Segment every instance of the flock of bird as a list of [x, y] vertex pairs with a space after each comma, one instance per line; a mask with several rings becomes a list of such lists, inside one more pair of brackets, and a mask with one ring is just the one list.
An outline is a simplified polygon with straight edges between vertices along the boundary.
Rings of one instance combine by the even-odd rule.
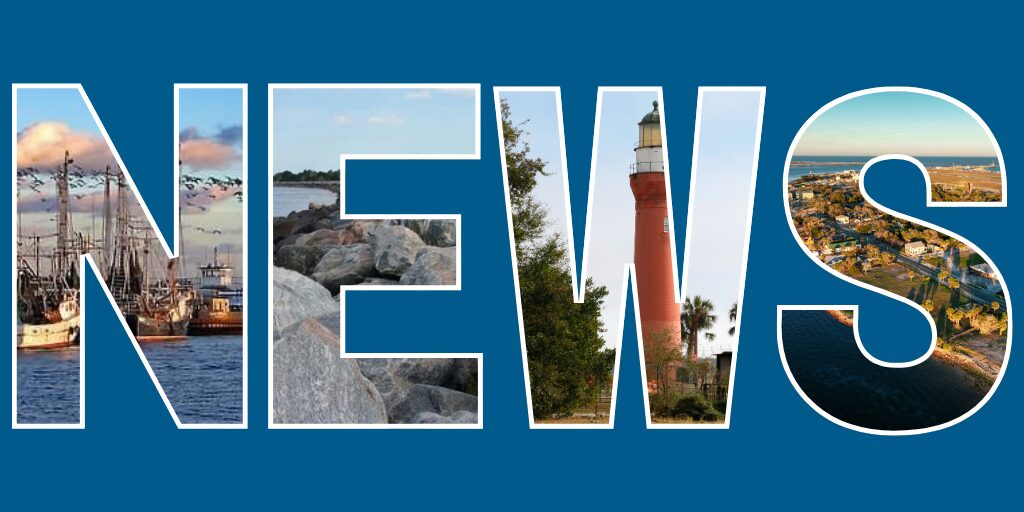
[[[239, 202], [244, 198], [241, 189], [243, 182], [239, 178], [227, 176], [184, 174], [180, 178], [182, 197], [185, 205], [204, 212], [209, 210], [209, 205], [200, 203], [206, 199], [213, 201], [226, 197], [217, 193], [234, 190], [230, 196]], [[17, 168], [18, 194], [29, 191], [39, 196], [40, 201], [48, 204], [44, 211], [53, 214], [56, 207], [52, 192], [46, 190], [48, 183], [53, 184], [57, 181], [57, 171], [48, 171], [33, 167]], [[89, 193], [101, 191], [108, 176], [116, 178], [118, 172], [109, 170], [88, 170], [74, 163], [69, 166], [68, 184], [70, 189], [87, 192], [71, 194], [75, 200], [82, 200]], [[182, 228], [191, 228], [195, 231], [213, 235], [220, 235], [224, 232], [220, 229], [189, 225]], [[56, 217], [51, 217], [51, 221], [56, 221]]]
[[[185, 205], [205, 211], [210, 208], [196, 199], [206, 195], [211, 201], [222, 198], [216, 192], [226, 192], [237, 188], [230, 196], [239, 202], [243, 201], [243, 194], [241, 190], [242, 180], [236, 177], [209, 175], [182, 175], [180, 179]], [[58, 174], [54, 171], [47, 171], [33, 167], [17, 168], [17, 179], [19, 194], [23, 188], [39, 195], [42, 202], [51, 202], [50, 198], [42, 188], [49, 182], [56, 182]], [[78, 189], [97, 190], [101, 189], [108, 175], [117, 176], [109, 170], [88, 170], [72, 162], [69, 169], [68, 184], [70, 189]], [[82, 193], [72, 194], [75, 199], [82, 200], [87, 194]], [[53, 212], [53, 206], [44, 209], [48, 212]]]

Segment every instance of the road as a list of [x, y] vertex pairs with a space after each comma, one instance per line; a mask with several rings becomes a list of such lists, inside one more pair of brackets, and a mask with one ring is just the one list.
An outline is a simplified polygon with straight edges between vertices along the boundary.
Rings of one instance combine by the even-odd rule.
[[[881, 249], [895, 255], [897, 262], [918, 272], [927, 275], [938, 282], [939, 269], [920, 260], [909, 257], [884, 242], [878, 242], [874, 236], [869, 234], [861, 234], [842, 225], [831, 223], [836, 230], [850, 236], [863, 238], [877, 246]], [[1004, 298], [983, 288], [972, 282], [961, 277], [959, 292], [974, 302], [986, 305], [996, 302], [1000, 305], [1001, 310], [1005, 311], [1006, 306]]]

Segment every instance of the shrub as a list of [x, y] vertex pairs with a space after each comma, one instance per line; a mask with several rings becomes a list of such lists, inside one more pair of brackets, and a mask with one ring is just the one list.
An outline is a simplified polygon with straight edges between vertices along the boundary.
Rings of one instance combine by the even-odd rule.
[[666, 417], [673, 416], [675, 407], [683, 395], [680, 391], [674, 390], [664, 390], [651, 394], [650, 401], [651, 414], [655, 417]]
[[685, 416], [697, 421], [719, 421], [723, 418], [723, 414], [714, 408], [710, 402], [702, 395], [698, 394], [686, 394], [679, 399], [673, 408], [672, 412], [674, 416]]

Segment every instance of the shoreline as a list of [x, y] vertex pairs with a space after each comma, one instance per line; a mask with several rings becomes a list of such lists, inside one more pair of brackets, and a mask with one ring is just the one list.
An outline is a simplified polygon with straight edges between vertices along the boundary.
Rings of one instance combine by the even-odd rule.
[[[936, 346], [931, 357], [939, 361], [949, 367], [960, 371], [966, 380], [985, 392], [994, 384], [996, 376], [985, 370], [971, 357]], [[848, 327], [853, 327], [853, 316], [847, 316], [846, 312], [841, 310], [827, 310], [827, 313], [840, 323]]]

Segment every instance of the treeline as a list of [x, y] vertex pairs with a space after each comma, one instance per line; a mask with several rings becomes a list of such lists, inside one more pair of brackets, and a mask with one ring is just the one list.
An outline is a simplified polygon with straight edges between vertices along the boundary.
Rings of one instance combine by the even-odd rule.
[[318, 171], [307, 169], [300, 172], [293, 172], [288, 170], [275, 174], [273, 178], [273, 182], [305, 182], [328, 181], [334, 181], [336, 182], [340, 180], [340, 172], [336, 170]]

